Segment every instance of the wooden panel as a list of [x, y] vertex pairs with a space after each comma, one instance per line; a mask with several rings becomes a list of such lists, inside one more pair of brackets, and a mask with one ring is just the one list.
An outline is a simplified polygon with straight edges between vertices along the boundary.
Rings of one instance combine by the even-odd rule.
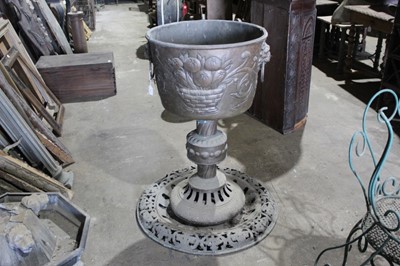
[[304, 125], [308, 109], [308, 102], [310, 86], [313, 49], [314, 32], [316, 15], [315, 0], [299, 1], [271, 1], [253, 0], [251, 10], [251, 22], [265, 27], [269, 34], [267, 41], [271, 48], [271, 61], [265, 66], [265, 79], [263, 83], [259, 80], [254, 101], [249, 113], [269, 126], [284, 134], [289, 133], [298, 128]]
[[70, 55], [48, 56], [41, 57], [36, 66], [46, 83], [50, 89], [62, 103], [73, 102], [91, 101], [103, 99], [112, 96], [116, 95], [115, 73], [113, 55], [112, 53], [90, 53], [88, 54], [76, 54]]
[[60, 47], [65, 54], [72, 54], [72, 51], [68, 41], [64, 33], [55, 17], [47, 4], [45, 0], [33, 0], [33, 3], [35, 3], [38, 9], [45, 19], [48, 27], [53, 36]]

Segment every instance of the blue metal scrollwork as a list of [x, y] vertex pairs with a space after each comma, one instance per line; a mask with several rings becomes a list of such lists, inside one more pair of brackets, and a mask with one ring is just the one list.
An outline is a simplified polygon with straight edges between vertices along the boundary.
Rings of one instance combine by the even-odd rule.
[[[369, 256], [361, 265], [374, 264], [374, 259], [378, 257], [383, 258], [391, 265], [400, 264], [400, 180], [393, 176], [383, 176], [382, 170], [386, 162], [393, 143], [393, 129], [391, 123], [395, 116], [400, 114], [399, 100], [396, 93], [388, 89], [384, 89], [375, 94], [368, 103], [363, 113], [362, 126], [362, 130], [354, 133], [349, 146], [349, 166], [361, 186], [367, 208], [367, 213], [354, 227], [350, 232], [345, 244], [323, 250], [316, 259], [315, 266], [324, 253], [330, 250], [344, 248], [343, 265], [346, 265], [347, 260], [352, 244], [357, 243], [358, 250], [362, 253], [367, 251], [369, 245], [375, 250]], [[382, 152], [376, 153], [371, 142], [367, 129], [367, 115], [376, 99], [383, 99], [383, 95], [386, 99], [391, 98], [392, 108], [382, 107], [377, 112], [377, 119], [379, 123], [384, 125], [387, 130], [388, 137], [384, 148]], [[362, 157], [367, 154], [371, 156], [374, 169], [367, 186], [357, 170], [354, 162], [357, 157]]]
[[[390, 226], [386, 223], [387, 219], [382, 219], [384, 218], [377, 213], [377, 202], [385, 198], [399, 198], [400, 188], [400, 184], [398, 179], [392, 176], [384, 178], [381, 175], [382, 170], [392, 147], [393, 139], [393, 130], [391, 123], [396, 114], [400, 114], [399, 100], [397, 94], [391, 90], [387, 89], [378, 92], [371, 98], [364, 111], [362, 123], [362, 131], [359, 131], [354, 134], [351, 140], [349, 148], [349, 166], [359, 182], [362, 188], [368, 209], [372, 208], [373, 213], [384, 228], [385, 228], [389, 231], [397, 231], [400, 226], [400, 212], [393, 210], [387, 210], [384, 215], [385, 218], [389, 215], [395, 215], [396, 219], [396, 225], [393, 229], [393, 222]], [[385, 125], [387, 129], [388, 137], [386, 144], [381, 156], [378, 161], [370, 140], [367, 129], [367, 114], [370, 109], [372, 104], [377, 98], [382, 96], [383, 94], [387, 94], [393, 97], [395, 107], [391, 113], [387, 115], [388, 108], [386, 107], [380, 108], [377, 113], [377, 120]], [[353, 163], [354, 158], [354, 154], [358, 157], [364, 156], [366, 149], [369, 151], [375, 168], [369, 182], [367, 190]], [[362, 140], [361, 149], [358, 136], [361, 136]]]

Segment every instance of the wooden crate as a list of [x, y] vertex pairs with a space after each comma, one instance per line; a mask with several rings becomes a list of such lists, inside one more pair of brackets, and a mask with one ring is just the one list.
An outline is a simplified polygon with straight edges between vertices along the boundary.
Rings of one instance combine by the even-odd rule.
[[113, 53], [94, 53], [48, 56], [42, 56], [37, 63], [36, 66], [49, 88], [58, 98], [63, 103], [79, 102], [99, 100], [116, 95], [115, 69], [114, 66]]

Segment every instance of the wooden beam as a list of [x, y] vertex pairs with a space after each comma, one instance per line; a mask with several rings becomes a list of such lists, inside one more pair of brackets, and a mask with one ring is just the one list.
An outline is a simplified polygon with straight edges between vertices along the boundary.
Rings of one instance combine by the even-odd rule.
[[15, 176], [28, 183], [46, 192], [59, 192], [63, 195], [72, 200], [73, 195], [73, 191], [65, 187], [63, 184], [40, 171], [32, 167], [27, 164], [16, 159], [6, 154], [2, 151], [0, 151], [0, 169], [5, 172]]
[[40, 11], [47, 23], [46, 23], [50, 31], [54, 37], [56, 41], [62, 50], [65, 54], [72, 54], [72, 50], [70, 46], [64, 33], [55, 17], [47, 4], [45, 0], [32, 0], [32, 1]]
[[13, 175], [0, 170], [0, 179], [2, 179], [7, 182], [20, 189], [23, 191], [30, 192], [42, 192], [44, 191], [24, 181]]

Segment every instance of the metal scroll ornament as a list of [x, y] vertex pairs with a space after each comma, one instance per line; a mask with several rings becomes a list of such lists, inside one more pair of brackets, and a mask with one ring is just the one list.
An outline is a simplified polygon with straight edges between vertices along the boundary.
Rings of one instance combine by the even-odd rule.
[[254, 97], [259, 71], [270, 58], [269, 46], [265, 42], [268, 34], [264, 28], [247, 23], [217, 20], [203, 20], [201, 21], [188, 21], [163, 25], [150, 30], [147, 35], [151, 62], [154, 66], [154, 72], [161, 101], [165, 109], [177, 115], [196, 120], [196, 129], [187, 135], [186, 149], [188, 158], [198, 167], [174, 172], [155, 183], [141, 195], [137, 210], [137, 220], [144, 233], [157, 242], [167, 247], [192, 254], [214, 255], [232, 252], [254, 245], [269, 234], [276, 222], [277, 210], [274, 201], [262, 183], [233, 169], [220, 170], [216, 165], [225, 159], [227, 152], [227, 137], [225, 133], [217, 129], [217, 120], [238, 115], [246, 111], [251, 105]]
[[[357, 252], [356, 248], [352, 249], [352, 245], [356, 246], [360, 254], [365, 254], [363, 260], [359, 265], [378, 265], [377, 260], [382, 265], [383, 261], [386, 261], [385, 265], [400, 265], [400, 179], [391, 174], [391, 170], [386, 169], [389, 155], [391, 150], [394, 138], [394, 131], [390, 122], [400, 115], [400, 102], [397, 94], [393, 91], [389, 89], [382, 89], [373, 96], [368, 103], [364, 111], [362, 122], [362, 129], [354, 134], [351, 140], [349, 148], [349, 164], [350, 168], [360, 184], [366, 205], [366, 213], [362, 219], [358, 221], [349, 234], [345, 244], [323, 250], [316, 259], [315, 266], [324, 264], [318, 264], [323, 259], [327, 259], [322, 256], [329, 251], [342, 248], [344, 249], [344, 254], [342, 263], [344, 266], [351, 255], [350, 251]], [[385, 149], [380, 149], [372, 139], [369, 134], [368, 127], [371, 122], [371, 111], [375, 105], [375, 101], [379, 99], [381, 103], [391, 103], [387, 106], [385, 105], [373, 114], [382, 127], [376, 132], [383, 132], [387, 133], [387, 139], [385, 145], [381, 145]], [[370, 176], [363, 178], [366, 169], [358, 169], [356, 161], [362, 158], [366, 158], [371, 159], [373, 170]]]

